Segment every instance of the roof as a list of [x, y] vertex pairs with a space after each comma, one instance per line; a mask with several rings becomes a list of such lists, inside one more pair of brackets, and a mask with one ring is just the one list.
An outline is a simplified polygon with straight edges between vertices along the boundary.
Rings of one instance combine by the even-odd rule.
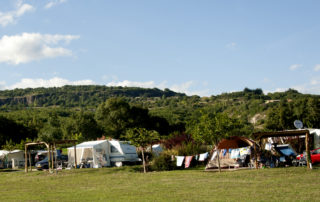
[[217, 149], [224, 149], [237, 148], [249, 146], [253, 146], [254, 145], [254, 141], [249, 139], [245, 137], [235, 136], [229, 138], [228, 139], [224, 139], [219, 142], [217, 147], [219, 148]]
[[310, 134], [310, 130], [306, 129], [302, 129], [304, 130], [289, 130], [281, 131], [267, 132], [263, 132], [253, 133], [254, 140], [255, 139], [259, 139], [271, 137], [278, 137], [295, 136], [300, 136], [308, 134]]
[[[81, 148], [91, 148], [95, 146], [96, 145], [98, 145], [102, 143], [107, 142], [107, 140], [99, 140], [95, 141], [89, 141], [81, 143], [75, 146], [78, 148], [80, 147]], [[67, 149], [72, 149], [75, 147], [70, 147]]]

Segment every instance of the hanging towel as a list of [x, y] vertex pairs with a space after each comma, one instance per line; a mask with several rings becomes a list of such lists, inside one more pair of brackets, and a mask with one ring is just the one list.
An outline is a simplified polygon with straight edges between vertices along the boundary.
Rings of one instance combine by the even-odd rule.
[[266, 143], [265, 146], [265, 150], [266, 150], [270, 151], [272, 147], [271, 143]]
[[228, 151], [231, 155], [232, 150], [233, 149], [228, 149]]
[[214, 160], [217, 155], [217, 151], [214, 151], [210, 160], [212, 160], [210, 161]]
[[195, 160], [199, 160], [199, 155], [195, 155]]
[[233, 149], [231, 153], [231, 159], [241, 158], [240, 157], [240, 150], [238, 149]]
[[193, 156], [186, 156], [185, 159], [185, 168], [188, 168], [189, 167], [192, 160]]
[[242, 147], [244, 148], [240, 148], [240, 156], [248, 155], [252, 154], [251, 153], [250, 147]]
[[203, 161], [207, 159], [208, 155], [208, 152], [205, 153], [201, 154], [200, 153], [199, 161]]
[[179, 167], [182, 166], [183, 162], [185, 157], [183, 156], [175, 156], [177, 160], [176, 164], [177, 163], [176, 165]]

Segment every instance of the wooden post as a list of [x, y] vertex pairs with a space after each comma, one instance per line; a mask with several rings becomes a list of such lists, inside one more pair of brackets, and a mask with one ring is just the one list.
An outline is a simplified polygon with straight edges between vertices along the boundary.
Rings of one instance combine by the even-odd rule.
[[255, 165], [256, 169], [258, 169], [258, 165], [257, 154], [256, 144], [254, 142], [254, 151]]
[[54, 144], [54, 150], [56, 151], [55, 158], [55, 165], [54, 163], [56, 170], [56, 174], [57, 172], [57, 166], [58, 168], [57, 163], [57, 157], [58, 153], [57, 152], [55, 142]]
[[220, 158], [220, 150], [217, 148], [216, 152], [217, 151], [218, 167], [220, 173], [221, 171]]
[[305, 142], [306, 150], [306, 154], [307, 168], [312, 169], [310, 165], [311, 161], [310, 149], [309, 142], [310, 137], [308, 136], [310, 135], [308, 131], [305, 136]]
[[29, 161], [30, 171], [32, 171], [31, 158], [31, 152], [29, 152]]
[[53, 173], [54, 167], [54, 152], [53, 145], [51, 145], [51, 152], [52, 150], [51, 155], [51, 162], [52, 164], [51, 165], [52, 171]]
[[28, 172], [27, 159], [27, 147], [29, 146], [25, 145], [25, 172], [27, 173]]
[[75, 170], [77, 167], [77, 155], [76, 152], [77, 154], [76, 149], [76, 144], [75, 142], [74, 149], [74, 158]]
[[142, 155], [143, 165], [144, 173], [146, 173], [146, 168], [145, 161], [144, 152], [144, 148], [142, 148]]
[[48, 155], [48, 167], [50, 173], [51, 167], [51, 158], [50, 145], [47, 145], [48, 152], [47, 157]]

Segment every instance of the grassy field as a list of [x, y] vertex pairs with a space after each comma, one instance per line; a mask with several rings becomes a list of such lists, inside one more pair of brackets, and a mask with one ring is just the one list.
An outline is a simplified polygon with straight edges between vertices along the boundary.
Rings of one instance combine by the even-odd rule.
[[34, 172], [26, 174], [23, 172], [4, 172], [0, 170], [0, 201], [320, 201], [320, 169], [306, 170], [308, 169], [300, 167], [251, 170], [245, 170], [219, 173], [217, 172], [204, 172], [203, 169], [185, 170], [162, 172], [152, 172], [145, 174], [134, 171], [136, 167], [123, 167], [119, 168], [85, 169], [63, 171], [57, 174], [49, 174], [46, 172]]

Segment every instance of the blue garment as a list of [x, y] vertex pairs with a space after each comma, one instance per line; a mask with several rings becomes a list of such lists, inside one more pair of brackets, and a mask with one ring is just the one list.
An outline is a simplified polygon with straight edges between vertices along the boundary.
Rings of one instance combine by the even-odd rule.
[[227, 152], [227, 149], [224, 149], [223, 154], [223, 156], [225, 156]]

